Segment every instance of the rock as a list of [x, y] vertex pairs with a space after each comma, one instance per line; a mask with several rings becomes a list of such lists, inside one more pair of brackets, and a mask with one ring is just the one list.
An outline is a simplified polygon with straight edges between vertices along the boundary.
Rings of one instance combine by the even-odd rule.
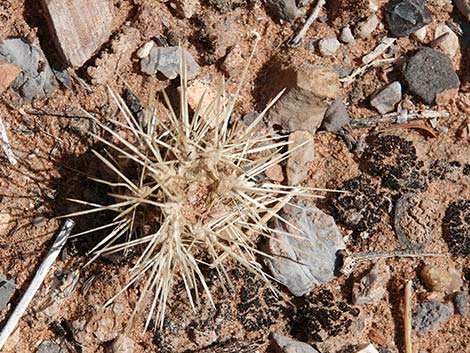
[[342, 28], [339, 38], [341, 42], [348, 44], [352, 43], [356, 40], [355, 39], [349, 26]]
[[437, 105], [441, 105], [441, 106], [449, 104], [449, 103], [457, 98], [459, 90], [458, 88], [450, 88], [452, 89], [448, 89], [436, 94], [435, 102]]
[[334, 71], [339, 74], [338, 75], [340, 79], [344, 78], [348, 76], [352, 73], [353, 69], [350, 67], [349, 66], [333, 65]]
[[338, 74], [332, 69], [320, 66], [314, 66], [309, 64], [305, 64], [298, 68], [290, 68], [280, 73], [276, 73], [277, 82], [272, 85], [275, 90], [275, 94], [279, 93], [283, 88], [287, 88], [285, 92], [269, 111], [268, 125], [271, 127], [278, 125], [289, 131], [303, 130], [315, 133], [322, 121], [325, 113], [329, 105], [328, 100], [336, 99], [340, 94], [340, 86]]
[[385, 287], [390, 277], [389, 267], [379, 262], [375, 264], [371, 270], [364, 276], [363, 276], [359, 282], [354, 283], [352, 294], [352, 302], [357, 305], [368, 304], [377, 304], [382, 298], [386, 291]]
[[[175, 79], [180, 73], [180, 58], [179, 47], [175, 46], [176, 47], [155, 47], [150, 50], [149, 56], [141, 60], [141, 70], [145, 73], [152, 75], [158, 71], [160, 72], [169, 79]], [[182, 48], [183, 54], [187, 68], [187, 78], [190, 79], [196, 77], [200, 70], [200, 68], [191, 55], [186, 49]]]
[[406, 36], [414, 32], [432, 21], [431, 14], [425, 5], [425, 0], [392, 0], [387, 5], [385, 15], [386, 20], [393, 36], [398, 37]]
[[155, 46], [155, 42], [151, 40], [147, 42], [142, 46], [142, 47], [137, 50], [136, 55], [139, 59], [142, 59], [150, 55], [150, 53], [151, 49]]
[[408, 86], [409, 91], [414, 95], [421, 99], [428, 104], [433, 104], [437, 94], [448, 89], [454, 88], [458, 88], [460, 84], [459, 78], [456, 73], [448, 56], [428, 47], [423, 47], [414, 55], [410, 58], [403, 71], [403, 75]]
[[10, 214], [6, 212], [0, 212], [0, 236], [4, 236], [7, 234], [5, 234], [8, 229], [10, 220], [11, 218]]
[[434, 301], [428, 301], [421, 304], [417, 305], [412, 317], [412, 325], [415, 331], [419, 334], [423, 334], [434, 329], [440, 325], [444, 323], [450, 318], [453, 313], [452, 307], [442, 303]]
[[120, 32], [116, 38], [112, 40], [110, 49], [102, 53], [99, 58], [96, 59], [94, 66], [88, 67], [87, 72], [91, 78], [94, 85], [103, 85], [105, 84], [118, 74], [123, 67], [131, 62], [131, 56], [138, 47], [140, 40], [140, 32], [136, 28], [130, 27], [124, 27], [124, 29]]
[[265, 173], [267, 177], [274, 181], [281, 182], [284, 180], [284, 176], [283, 173], [282, 168], [279, 164], [275, 164], [266, 169]]
[[188, 104], [194, 112], [199, 108], [199, 114], [202, 119], [213, 128], [215, 128], [221, 124], [224, 118], [222, 114], [217, 114], [223, 103], [222, 97], [220, 97], [219, 107], [213, 104], [216, 100], [218, 95], [217, 90], [210, 82], [205, 82], [196, 78], [195, 80], [188, 84], [187, 97]]
[[307, 175], [309, 168], [309, 164], [314, 160], [314, 142], [313, 135], [306, 131], [295, 131], [289, 135], [289, 143], [288, 150], [292, 151], [287, 161], [286, 170], [288, 184], [292, 186], [300, 184]]
[[[280, 214], [291, 226], [277, 219], [273, 219], [272, 228], [280, 232], [273, 233], [267, 244], [267, 252], [274, 257], [265, 259], [266, 264], [275, 279], [286, 286], [293, 295], [300, 296], [306, 294], [311, 290], [312, 286], [332, 281], [335, 277], [335, 267], [337, 259], [337, 252], [345, 247], [342, 236], [332, 217], [324, 213], [316, 207], [300, 204], [295, 207], [290, 205], [284, 207]], [[301, 232], [294, 228], [292, 226], [297, 227]]]
[[413, 33], [413, 35], [418, 41], [423, 42], [425, 41], [427, 33], [427, 28], [428, 27], [424, 26], [423, 27], [417, 30]]
[[379, 353], [379, 351], [371, 344], [367, 344], [369, 345], [364, 345], [357, 348], [359, 349], [354, 352], [356, 353]]
[[64, 349], [59, 345], [51, 341], [47, 340], [43, 340], [38, 347], [36, 351], [36, 353], [66, 353], [66, 350]]
[[438, 47], [446, 54], [451, 58], [455, 56], [460, 47], [459, 42], [459, 38], [447, 25], [443, 24], [436, 25], [434, 39], [436, 39], [445, 34], [447, 36], [439, 42]]
[[238, 43], [228, 49], [227, 55], [226, 55], [222, 64], [221, 65], [221, 69], [230, 77], [235, 77], [239, 73], [240, 73], [242, 69], [245, 62], [242, 55], [243, 51], [242, 52], [242, 48]]
[[460, 314], [460, 315], [464, 315], [467, 313], [468, 309], [468, 297], [467, 293], [463, 291], [458, 291], [460, 292], [455, 293], [453, 299], [454, 306], [456, 310], [456, 312]]
[[380, 114], [385, 114], [394, 110], [397, 103], [401, 102], [402, 94], [401, 85], [397, 80], [385, 87], [377, 93], [371, 98], [370, 103]]
[[194, 15], [200, 7], [200, 4], [198, 0], [176, 0], [175, 3], [176, 9], [178, 13], [182, 18], [186, 18], [188, 19], [194, 16]]
[[318, 43], [318, 49], [321, 55], [324, 57], [330, 56], [336, 53], [340, 46], [340, 42], [334, 37], [330, 38], [325, 38], [321, 39]]
[[258, 117], [260, 113], [257, 111], [251, 111], [242, 117], [242, 119], [243, 123], [247, 126], [250, 126]]
[[371, 11], [376, 12], [380, 7], [379, 0], [370, 0], [368, 1], [369, 5], [370, 6], [368, 6]]
[[452, 277], [449, 271], [443, 268], [436, 266], [428, 265], [423, 267], [420, 274], [422, 279], [426, 286], [428, 290], [441, 292], [446, 291], [449, 287], [452, 281]]
[[4, 275], [0, 274], [0, 311], [4, 311], [3, 310], [7, 305], [15, 289], [15, 283], [10, 280], [7, 280], [7, 279]]
[[148, 40], [163, 32], [163, 25], [161, 17], [162, 16], [161, 11], [153, 2], [145, 1], [139, 5], [138, 11], [135, 22], [133, 24], [134, 27], [138, 29], [144, 38]]
[[125, 335], [119, 335], [112, 343], [109, 350], [109, 353], [133, 353], [135, 349], [134, 345], [135, 347], [134, 341], [127, 336]]
[[19, 74], [21, 72], [21, 68], [15, 65], [8, 62], [6, 62], [0, 61], [0, 94], [4, 92], [13, 82]]
[[274, 347], [276, 353], [319, 353], [318, 351], [308, 344], [303, 342], [297, 341], [287, 336], [275, 333], [272, 333], [271, 337], [273, 341]]
[[54, 39], [57, 48], [68, 64], [74, 67], [81, 67], [108, 39], [111, 33], [111, 29], [113, 17], [113, 2], [110, 0], [76, 0], [72, 1], [54, 0], [41, 0], [45, 12], [50, 31]]
[[301, 14], [301, 12], [297, 6], [295, 0], [267, 0], [268, 7], [273, 14], [277, 17], [288, 22], [294, 22]]
[[345, 105], [342, 100], [342, 99], [338, 98], [332, 103], [331, 103], [326, 112], [324, 118], [322, 122], [322, 128], [329, 132], [338, 132], [342, 130], [344, 126], [348, 125], [350, 122], [350, 117], [348, 113]]
[[365, 39], [369, 37], [374, 31], [377, 27], [379, 23], [379, 20], [376, 14], [371, 14], [366, 20], [359, 23], [355, 29], [355, 35], [359, 37], [360, 38]]

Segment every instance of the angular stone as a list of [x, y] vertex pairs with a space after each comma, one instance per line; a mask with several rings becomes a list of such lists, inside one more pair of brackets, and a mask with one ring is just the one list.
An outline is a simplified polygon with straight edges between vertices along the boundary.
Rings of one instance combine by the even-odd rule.
[[300, 16], [301, 12], [298, 8], [295, 0], [267, 0], [268, 8], [272, 11], [275, 16], [279, 18], [288, 22], [293, 22]]
[[332, 217], [313, 206], [307, 206], [301, 203], [295, 206], [289, 205], [284, 207], [279, 215], [291, 225], [274, 218], [270, 227], [277, 230], [268, 241], [266, 251], [274, 257], [265, 259], [266, 264], [274, 278], [287, 287], [290, 292], [296, 296], [301, 296], [308, 293], [316, 285], [332, 281], [335, 277], [335, 268], [338, 251], [346, 247], [342, 236]]
[[11, 280], [7, 280], [5, 276], [1, 274], [0, 275], [0, 311], [4, 311], [3, 310], [7, 305], [15, 289], [15, 284]]
[[286, 87], [285, 92], [269, 111], [269, 116], [268, 123], [271, 128], [276, 124], [289, 131], [303, 130], [315, 133], [322, 121], [329, 104], [328, 100], [335, 100], [340, 94], [340, 84], [338, 75], [333, 69], [315, 65], [305, 64], [297, 68], [290, 68], [280, 73], [274, 73], [277, 77], [277, 82], [273, 84], [273, 88], [277, 89], [276, 94]]
[[274, 344], [275, 352], [278, 353], [319, 353], [318, 351], [308, 344], [303, 342], [297, 341], [287, 336], [275, 333], [272, 333], [272, 339]]
[[352, 294], [352, 302], [357, 305], [368, 304], [376, 304], [381, 300], [386, 291], [386, 287], [387, 283], [390, 278], [390, 274], [389, 267], [378, 262], [365, 276], [363, 276], [359, 282], [354, 283]]
[[381, 114], [385, 114], [394, 110], [397, 103], [399, 103], [402, 97], [401, 85], [397, 80], [385, 87], [373, 96], [370, 101], [371, 105]]
[[379, 23], [379, 20], [377, 16], [378, 15], [372, 14], [366, 20], [359, 23], [355, 29], [355, 33], [359, 38], [364, 39], [368, 38], [374, 31], [377, 27]]
[[447, 290], [452, 282], [452, 276], [449, 271], [443, 268], [436, 266], [428, 265], [423, 267], [421, 271], [421, 277], [427, 288], [432, 291], [437, 291], [439, 292]]
[[111, 29], [113, 16], [113, 2], [109, 0], [41, 0], [43, 7], [45, 11], [50, 31], [53, 37], [58, 50], [63, 56], [67, 63], [74, 67], [81, 67], [108, 39], [111, 33]]
[[[160, 72], [169, 79], [175, 79], [180, 73], [181, 68], [180, 59], [180, 47], [174, 46], [176, 47], [155, 47], [150, 50], [149, 56], [141, 60], [141, 71], [150, 75], [154, 74], [158, 71]], [[200, 70], [200, 66], [195, 61], [189, 52], [185, 49], [181, 47], [185, 61], [187, 74], [187, 78], [190, 79], [196, 77]]]
[[350, 117], [343, 101], [338, 97], [333, 103], [331, 103], [326, 112], [324, 118], [322, 122], [322, 128], [329, 132], [338, 132], [342, 130], [344, 126], [348, 125], [350, 122]]
[[460, 291], [454, 294], [453, 300], [456, 311], [458, 313], [461, 315], [465, 315], [467, 313], [468, 309], [468, 297], [467, 293], [463, 291]]
[[417, 305], [412, 317], [412, 325], [415, 331], [419, 334], [423, 334], [436, 328], [447, 321], [453, 313], [453, 308], [445, 304], [439, 302], [433, 301], [428, 301], [421, 304]]
[[455, 56], [460, 47], [459, 40], [458, 36], [445, 24], [440, 24], [436, 26], [435, 31], [434, 39], [436, 39], [445, 34], [447, 36], [441, 40], [438, 46], [441, 50], [451, 58]]
[[456, 73], [448, 56], [442, 53], [428, 47], [422, 47], [415, 55], [410, 58], [403, 71], [403, 75], [408, 86], [409, 91], [414, 95], [421, 99], [428, 104], [433, 104], [437, 94], [451, 88], [458, 88], [460, 84], [459, 78]]
[[392, 35], [396, 37], [401, 37], [409, 35], [432, 21], [431, 14], [425, 5], [425, 0], [391, 0], [386, 7], [385, 17]]
[[13, 64], [6, 62], [0, 61], [0, 94], [4, 92], [13, 82], [19, 74], [21, 72], [21, 68]]
[[344, 27], [341, 31], [339, 38], [343, 43], [349, 44], [354, 42], [355, 40], [355, 39], [349, 26], [348, 27]]
[[314, 142], [313, 135], [306, 131], [295, 131], [289, 135], [289, 144], [288, 148], [291, 153], [287, 161], [286, 169], [288, 184], [292, 186], [300, 184], [307, 175], [309, 168], [309, 164], [314, 160]]
[[340, 46], [340, 42], [334, 37], [330, 38], [325, 38], [321, 39], [318, 43], [318, 49], [320, 53], [323, 57], [331, 56], [336, 53]]

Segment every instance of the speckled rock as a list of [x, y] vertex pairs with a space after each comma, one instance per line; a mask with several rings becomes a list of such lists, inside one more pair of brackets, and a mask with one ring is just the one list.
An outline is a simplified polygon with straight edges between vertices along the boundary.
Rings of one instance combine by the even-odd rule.
[[397, 103], [401, 101], [402, 95], [401, 84], [397, 81], [396, 81], [386, 86], [378, 92], [374, 94], [370, 101], [371, 105], [381, 114], [385, 114], [394, 110]]
[[272, 333], [272, 339], [274, 344], [275, 352], [278, 353], [320, 353], [311, 346], [309, 344], [297, 341], [287, 336], [281, 335], [282, 334]]
[[[271, 226], [277, 230], [268, 241], [267, 250], [273, 257], [264, 260], [273, 277], [286, 286], [294, 296], [301, 296], [309, 292], [313, 286], [331, 281], [335, 278], [335, 268], [338, 251], [345, 248], [343, 238], [332, 217], [313, 206], [307, 206], [300, 204], [295, 207], [290, 205], [283, 208], [280, 215], [292, 225], [286, 224], [277, 219], [273, 220]], [[292, 227], [297, 227], [302, 233]]]
[[453, 308], [448, 305], [439, 302], [433, 301], [428, 301], [417, 305], [412, 317], [412, 325], [415, 331], [419, 334], [423, 334], [432, 330], [436, 328], [447, 321], [451, 317], [453, 313]]
[[[180, 73], [180, 58], [179, 47], [155, 47], [150, 50], [149, 56], [141, 60], [141, 68], [142, 72], [151, 75], [159, 71], [169, 79], [175, 79]], [[190, 79], [196, 77], [200, 70], [200, 68], [191, 55], [186, 49], [182, 48], [187, 68], [187, 78]]]

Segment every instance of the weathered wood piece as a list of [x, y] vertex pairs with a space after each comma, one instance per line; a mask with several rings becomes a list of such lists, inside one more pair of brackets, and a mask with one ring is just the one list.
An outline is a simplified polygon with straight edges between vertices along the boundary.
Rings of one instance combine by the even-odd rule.
[[44, 8], [51, 33], [53, 35], [56, 46], [68, 64], [74, 67], [81, 67], [101, 46], [110, 36], [111, 31], [113, 8], [113, 4], [111, 0], [41, 0], [42, 4]]

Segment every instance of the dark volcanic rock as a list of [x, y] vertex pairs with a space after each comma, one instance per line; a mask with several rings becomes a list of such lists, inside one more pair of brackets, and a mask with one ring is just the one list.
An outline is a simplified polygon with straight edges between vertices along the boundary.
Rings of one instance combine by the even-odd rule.
[[456, 73], [448, 56], [429, 47], [422, 47], [415, 55], [410, 58], [403, 71], [404, 77], [410, 92], [428, 104], [433, 104], [437, 94], [446, 90], [453, 88], [458, 88], [460, 84], [460, 80]]
[[391, 0], [387, 6], [385, 17], [392, 35], [396, 37], [401, 37], [409, 35], [432, 21], [431, 15], [428, 9], [426, 8], [424, 0]]

